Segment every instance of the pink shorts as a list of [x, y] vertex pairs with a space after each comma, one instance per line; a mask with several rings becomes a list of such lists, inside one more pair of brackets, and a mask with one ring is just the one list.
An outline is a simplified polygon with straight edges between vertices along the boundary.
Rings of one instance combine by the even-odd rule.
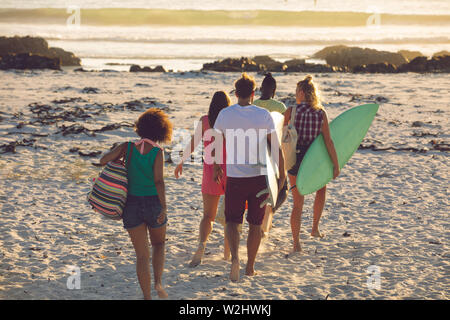
[[201, 189], [202, 193], [212, 195], [221, 195], [225, 194], [226, 180], [226, 165], [221, 165], [224, 175], [220, 184], [216, 183], [213, 178], [214, 167], [215, 166], [204, 163], [203, 166], [203, 170], [202, 187]]

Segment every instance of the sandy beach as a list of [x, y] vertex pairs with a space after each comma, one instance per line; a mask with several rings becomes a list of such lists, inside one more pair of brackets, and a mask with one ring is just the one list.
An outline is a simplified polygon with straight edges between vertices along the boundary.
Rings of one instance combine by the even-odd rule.
[[[313, 196], [306, 197], [301, 234], [303, 254], [287, 256], [292, 246], [289, 219], [292, 203], [291, 197], [275, 215], [273, 228], [261, 246], [256, 263], [257, 277], [245, 277], [242, 269], [240, 283], [229, 282], [230, 262], [223, 260], [223, 227], [216, 223], [208, 243], [203, 263], [195, 268], [189, 268], [188, 263], [197, 246], [198, 228], [202, 213], [201, 180], [202, 169], [200, 164], [186, 165], [181, 180], [176, 180], [173, 175], [175, 165], [168, 160], [165, 165], [166, 189], [169, 206], [164, 281], [170, 299], [290, 299], [450, 299], [449, 213], [449, 152], [439, 150], [434, 146], [448, 146], [450, 110], [448, 90], [450, 83], [449, 74], [375, 74], [326, 73], [313, 75], [320, 88], [330, 120], [349, 108], [366, 103], [380, 103], [380, 110], [362, 145], [375, 149], [358, 150], [343, 170], [340, 177], [329, 185], [321, 227], [326, 236], [320, 240], [310, 238]], [[80, 72], [66, 71], [0, 71], [0, 147], [19, 141], [26, 146], [16, 146], [14, 154], [5, 147], [0, 148], [0, 299], [141, 299], [142, 295], [136, 278], [133, 247], [121, 222], [106, 220], [89, 208], [85, 197], [100, 169], [91, 164], [115, 143], [137, 139], [131, 126], [140, 113], [149, 107], [163, 107], [174, 123], [174, 141], [165, 147], [169, 153], [179, 147], [183, 130], [192, 131], [196, 120], [206, 113], [213, 93], [218, 90], [232, 91], [238, 73], [192, 72], [178, 73]], [[289, 105], [294, 101], [295, 86], [306, 74], [275, 74], [278, 84], [277, 98]], [[68, 266], [78, 266], [81, 274], [80, 289], [67, 289]], [[378, 266], [380, 273], [380, 288], [368, 290], [369, 266]], [[241, 266], [246, 262], [245, 236], [241, 238]], [[253, 73], [259, 85], [264, 76]], [[93, 152], [94, 157], [81, 156]], [[244, 236], [248, 226], [244, 224]]]

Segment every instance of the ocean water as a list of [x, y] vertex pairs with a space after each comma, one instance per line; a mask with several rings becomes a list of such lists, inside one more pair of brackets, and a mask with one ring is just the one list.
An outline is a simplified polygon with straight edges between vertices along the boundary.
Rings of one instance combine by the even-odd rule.
[[281, 61], [293, 58], [309, 58], [313, 53], [328, 45], [343, 44], [392, 51], [404, 49], [422, 51], [426, 56], [442, 50], [450, 50], [450, 0], [404, 1], [397, 0], [371, 1], [274, 0], [242, 1], [233, 0], [223, 1], [206, 0], [202, 1], [182, 0], [165, 1], [161, 0], [102, 1], [86, 0], [62, 1], [40, 0], [0, 0], [0, 35], [32, 35], [46, 38], [51, 46], [57, 46], [73, 52], [82, 59], [83, 66], [88, 69], [105, 69], [128, 70], [131, 63], [150, 66], [161, 65], [172, 70], [199, 70], [203, 63], [227, 57], [269, 55]]
[[234, 0], [123, 0], [25, 0], [1, 0], [1, 8], [67, 8], [68, 6], [75, 5], [85, 8], [132, 8], [165, 9], [183, 10], [188, 9], [211, 10], [275, 10], [298, 11], [312, 10], [317, 11], [330, 11], [334, 12], [345, 11], [363, 12], [377, 10], [383, 13], [422, 14], [450, 14], [450, 6], [448, 0], [339, 0], [335, 1], [321, 0], [248, 0], [246, 1]]

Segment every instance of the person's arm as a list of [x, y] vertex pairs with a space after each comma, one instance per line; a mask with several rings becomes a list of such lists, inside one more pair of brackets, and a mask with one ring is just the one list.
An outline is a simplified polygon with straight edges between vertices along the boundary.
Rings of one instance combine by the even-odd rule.
[[105, 166], [108, 162], [117, 160], [124, 156], [126, 153], [127, 146], [128, 142], [126, 142], [117, 146], [110, 151], [103, 155], [100, 160], [100, 164], [101, 166]]
[[203, 135], [202, 117], [201, 119], [200, 117], [200, 121], [195, 129], [194, 133], [191, 137], [190, 143], [188, 144], [183, 152], [183, 156], [180, 163], [176, 166], [174, 173], [177, 179], [182, 175], [183, 163], [188, 159], [200, 142]]
[[283, 126], [284, 126], [288, 125], [291, 118], [292, 108], [293, 107], [289, 107], [284, 113], [284, 122]]
[[337, 155], [333, 141], [330, 134], [328, 119], [326, 112], [324, 112], [322, 127], [322, 131], [324, 139], [325, 144], [330, 157], [332, 161], [334, 166], [333, 175], [333, 179], [335, 179], [339, 176], [340, 172], [339, 164]]
[[165, 193], [164, 172], [164, 159], [163, 150], [159, 150], [155, 159], [153, 171], [154, 171], [154, 182], [159, 200], [162, 207], [160, 214], [157, 219], [157, 223], [163, 223], [165, 219], [167, 213], [167, 209]]
[[[213, 152], [214, 152], [213, 156], [214, 160], [213, 169], [213, 179], [215, 182], [220, 184], [223, 178], [224, 174], [224, 173], [221, 166], [217, 162], [216, 160], [215, 147]], [[222, 111], [221, 111], [216, 119], [214, 126], [215, 130], [221, 133], [220, 136], [222, 140], [222, 151], [224, 143], [226, 145], [225, 135], [224, 134], [226, 129], [224, 125], [223, 124], [223, 115]], [[216, 139], [213, 143], [217, 143]], [[220, 137], [215, 137], [217, 139]]]
[[[215, 150], [216, 149], [213, 149], [212, 154], [213, 160], [214, 158], [213, 171], [213, 179], [216, 183], [220, 184], [223, 178], [224, 174], [222, 167], [218, 164], [216, 163]], [[222, 146], [226, 143], [224, 135], [223, 134], [221, 135], [222, 141]], [[223, 155], [220, 156], [223, 158]]]

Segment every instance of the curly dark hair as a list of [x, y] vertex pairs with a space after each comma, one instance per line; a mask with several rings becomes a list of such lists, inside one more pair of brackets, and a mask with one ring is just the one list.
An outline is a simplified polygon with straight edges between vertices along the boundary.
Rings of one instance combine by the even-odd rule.
[[161, 109], [155, 108], [150, 108], [142, 114], [140, 116], [135, 123], [135, 130], [138, 135], [142, 138], [146, 138], [156, 142], [164, 143], [165, 142], [170, 142], [172, 138], [172, 132], [173, 126], [166, 113], [164, 113]]
[[246, 98], [250, 97], [255, 90], [256, 86], [256, 83], [254, 78], [250, 76], [245, 73], [243, 73], [241, 78], [236, 81], [235, 83], [236, 95], [241, 98]]

